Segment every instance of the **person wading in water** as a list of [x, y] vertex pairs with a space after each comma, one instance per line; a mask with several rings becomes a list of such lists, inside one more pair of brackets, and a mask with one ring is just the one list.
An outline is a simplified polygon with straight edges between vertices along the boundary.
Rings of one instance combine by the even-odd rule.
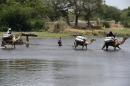
[[62, 43], [61, 36], [58, 41], [58, 46], [62, 46]]

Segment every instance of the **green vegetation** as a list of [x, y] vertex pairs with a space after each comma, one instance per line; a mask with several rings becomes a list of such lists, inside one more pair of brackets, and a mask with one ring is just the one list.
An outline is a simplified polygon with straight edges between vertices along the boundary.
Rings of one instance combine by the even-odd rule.
[[[74, 34], [74, 32], [66, 32], [65, 30], [69, 28], [70, 29], [84, 29], [83, 34], [90, 34], [95, 35], [104, 34], [105, 32], [106, 31], [102, 30], [103, 27], [108, 28], [112, 27], [109, 21], [115, 20], [114, 24], [118, 24], [119, 22], [125, 26], [123, 27], [130, 27], [130, 6], [128, 9], [120, 10], [115, 7], [109, 6], [103, 3], [103, 0], [0, 0], [0, 31], [7, 31], [8, 26], [9, 27], [12, 28], [13, 31], [22, 32], [38, 32], [41, 38], [48, 35], [50, 37], [57, 37], [61, 35], [66, 36], [71, 33], [72, 34]], [[129, 35], [129, 29], [124, 29], [124, 31], [121, 30], [117, 31], [118, 34], [123, 35]], [[95, 24], [95, 28], [93, 29], [98, 29], [99, 30], [92, 30]], [[84, 22], [84, 26], [82, 22], [81, 21], [85, 21]], [[86, 30], [85, 32], [85, 29], [89, 29], [91, 30]], [[93, 22], [97, 22], [95, 23], [93, 24]], [[82, 30], [81, 32], [78, 33], [82, 33]], [[80, 21], [79, 21], [77, 20], [82, 20]], [[59, 34], [62, 33], [64, 34]], [[42, 34], [43, 32], [43, 36]]]
[[[58, 33], [44, 32], [30, 32], [28, 33], [33, 33], [39, 36], [36, 38], [60, 38], [58, 37], [67, 38], [72, 37], [72, 34], [66, 32], [62, 33]], [[5, 32], [0, 32], [0, 37], [2, 37], [2, 34]], [[19, 34], [19, 32], [13, 32], [13, 34]]]
[[110, 28], [110, 24], [107, 22], [103, 22], [103, 27], [108, 28]]
[[118, 36], [130, 36], [130, 28], [125, 28], [127, 29], [117, 30], [111, 30]]
[[102, 8], [99, 13], [98, 13], [101, 18], [108, 21], [113, 20], [115, 20], [116, 23], [119, 22], [121, 17], [120, 18], [121, 12], [121, 10], [120, 10], [115, 7], [104, 5], [103, 4]]
[[123, 13], [121, 15], [121, 20], [122, 24], [126, 27], [130, 27], [130, 7], [127, 9], [123, 10]]
[[[71, 28], [73, 29], [68, 29], [63, 32], [57, 33], [42, 31], [44, 32], [30, 32], [28, 33], [33, 33], [38, 35], [37, 39], [38, 38], [59, 38], [60, 37], [65, 38], [69, 38], [73, 37], [73, 35], [81, 34], [85, 36], [97, 36], [102, 37], [106, 36], [106, 35], [108, 32], [109, 31], [105, 29], [95, 30], [81, 30], [75, 29]], [[119, 37], [124, 37], [125, 36], [130, 37], [130, 29], [128, 28], [124, 28], [126, 29], [111, 29], [116, 36]], [[0, 37], [2, 37], [2, 34], [5, 32], [0, 32]], [[19, 32], [13, 32], [13, 34], [19, 34]]]
[[71, 37], [71, 34], [69, 33], [56, 33], [44, 32], [36, 32], [34, 33], [38, 35], [38, 38], [57, 38], [61, 37], [66, 38]]
[[10, 27], [14, 30], [12, 31], [30, 31], [34, 30], [35, 27], [35, 31], [44, 28], [45, 25], [43, 17], [45, 17], [45, 15], [43, 15], [45, 12], [46, 11], [44, 5], [43, 5], [44, 3], [40, 0], [21, 0], [23, 1], [19, 0], [5, 0], [0, 2], [0, 31], [5, 31], [8, 29], [5, 30], [5, 27]]
[[30, 13], [28, 8], [20, 8], [22, 7], [15, 5], [17, 6], [7, 6], [3, 11], [2, 9], [1, 18], [1, 22], [2, 22], [1, 26], [6, 27], [12, 27], [14, 31], [30, 31], [31, 29], [30, 21], [29, 17]]

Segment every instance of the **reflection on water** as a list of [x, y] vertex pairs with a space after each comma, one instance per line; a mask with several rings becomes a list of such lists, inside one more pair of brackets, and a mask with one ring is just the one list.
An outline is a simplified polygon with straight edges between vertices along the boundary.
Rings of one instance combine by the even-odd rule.
[[128, 86], [130, 85], [129, 81], [130, 77], [130, 73], [128, 68], [126, 68], [130, 66], [129, 65], [125, 65], [126, 67], [119, 65], [123, 63], [116, 63], [115, 65], [109, 64], [107, 62], [99, 62], [101, 63], [93, 62], [88, 62], [83, 60], [79, 61], [75, 59], [75, 61], [59, 60], [45, 60], [27, 59], [2, 59], [4, 60], [0, 60], [0, 86], [87, 86]]
[[[62, 72], [66, 70], [63, 70], [67, 68], [72, 66], [71, 65], [69, 62], [61, 61], [51, 61], [43, 60], [27, 59], [20, 59], [16, 60], [16, 59], [11, 60], [3, 59], [5, 60], [0, 60], [0, 86], [51, 86], [53, 85], [58, 86], [62, 86], [60, 85], [57, 84], [61, 84], [56, 80], [64, 80], [66, 81], [68, 79], [74, 78], [73, 75], [69, 75], [65, 74], [64, 73], [64, 76]], [[66, 85], [61, 85], [63, 86], [66, 86], [67, 84]]]

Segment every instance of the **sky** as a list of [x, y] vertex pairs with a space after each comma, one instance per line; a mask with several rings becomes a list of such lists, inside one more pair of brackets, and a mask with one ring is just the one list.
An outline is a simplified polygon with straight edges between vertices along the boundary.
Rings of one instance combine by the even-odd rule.
[[130, 5], [130, 0], [105, 0], [107, 5], [114, 6], [122, 10], [123, 9], [128, 8]]

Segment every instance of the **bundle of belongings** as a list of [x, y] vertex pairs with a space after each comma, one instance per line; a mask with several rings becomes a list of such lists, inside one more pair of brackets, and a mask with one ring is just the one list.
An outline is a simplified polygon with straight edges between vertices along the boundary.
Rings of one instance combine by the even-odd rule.
[[115, 40], [115, 38], [113, 37], [105, 37], [104, 41], [107, 42], [114, 42]]
[[4, 41], [12, 39], [13, 35], [12, 37], [11, 30], [11, 28], [9, 28], [7, 32], [4, 34], [3, 35], [2, 41], [3, 40]]
[[84, 42], [86, 39], [86, 37], [81, 36], [77, 36], [75, 39], [75, 41]]

